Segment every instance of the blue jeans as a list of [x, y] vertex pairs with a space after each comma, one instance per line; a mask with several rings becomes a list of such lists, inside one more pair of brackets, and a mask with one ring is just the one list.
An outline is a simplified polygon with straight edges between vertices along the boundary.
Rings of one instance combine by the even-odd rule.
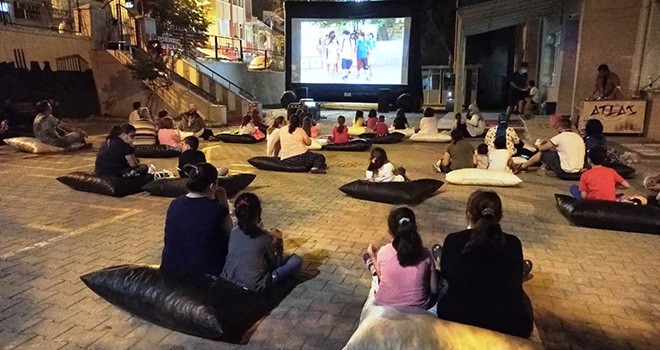
[[282, 261], [280, 264], [273, 272], [277, 280], [277, 281], [281, 281], [294, 274], [297, 272], [302, 264], [302, 258], [296, 254], [292, 254], [292, 255]]
[[582, 199], [581, 193], [578, 185], [572, 185], [569, 189], [569, 191], [574, 198], [579, 200]]

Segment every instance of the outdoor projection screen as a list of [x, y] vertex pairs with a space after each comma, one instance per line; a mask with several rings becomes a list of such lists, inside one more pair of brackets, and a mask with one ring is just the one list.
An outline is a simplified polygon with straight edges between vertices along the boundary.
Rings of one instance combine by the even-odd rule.
[[418, 13], [411, 1], [381, 1], [375, 2], [285, 2], [286, 32], [286, 88], [295, 91], [306, 91], [307, 97], [327, 101], [376, 101], [383, 89], [396, 97], [405, 91], [421, 98], [421, 75], [419, 38], [420, 34]]
[[353, 84], [408, 85], [408, 51], [411, 17], [396, 17], [394, 18], [350, 19], [291, 19], [292, 46], [291, 51], [292, 67], [292, 83], [317, 84]]

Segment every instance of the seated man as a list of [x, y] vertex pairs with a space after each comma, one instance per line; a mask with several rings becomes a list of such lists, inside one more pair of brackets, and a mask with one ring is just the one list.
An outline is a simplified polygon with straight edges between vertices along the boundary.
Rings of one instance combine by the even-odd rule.
[[557, 122], [556, 130], [560, 133], [549, 140], [541, 140], [537, 141], [537, 146], [540, 152], [536, 154], [520, 167], [520, 170], [526, 171], [531, 166], [542, 163], [550, 170], [557, 174], [568, 173], [578, 173], [583, 169], [586, 150], [584, 142], [580, 135], [571, 131], [571, 121], [567, 119], [562, 119]]
[[135, 127], [137, 131], [135, 137], [134, 145], [138, 146], [149, 145], [153, 145], [157, 144], [158, 140], [158, 128], [156, 124], [152, 120], [150, 112], [147, 107], [139, 107], [138, 112], [139, 120], [130, 124]]
[[69, 125], [52, 116], [52, 108], [49, 102], [44, 100], [37, 103], [36, 106], [37, 115], [33, 124], [34, 137], [43, 143], [62, 148], [67, 148], [85, 145], [87, 134], [80, 129]]
[[576, 199], [617, 201], [616, 190], [617, 186], [626, 189], [630, 187], [629, 183], [622, 178], [614, 169], [606, 167], [602, 165], [607, 159], [607, 150], [602, 147], [595, 147], [589, 152], [588, 156], [593, 166], [581, 175], [579, 187], [576, 185], [571, 186], [571, 193]]

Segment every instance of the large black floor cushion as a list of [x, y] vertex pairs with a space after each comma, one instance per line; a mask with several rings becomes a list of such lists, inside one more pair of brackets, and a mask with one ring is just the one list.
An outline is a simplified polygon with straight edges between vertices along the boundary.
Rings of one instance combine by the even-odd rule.
[[360, 138], [368, 139], [372, 144], [392, 144], [401, 142], [406, 136], [402, 133], [395, 132], [382, 136], [377, 136], [374, 134], [364, 134], [360, 135]]
[[281, 161], [278, 157], [268, 157], [260, 156], [248, 159], [248, 163], [257, 168], [257, 169], [273, 171], [288, 172], [309, 172], [311, 169], [311, 167], [297, 166], [292, 167], [284, 164]]
[[57, 180], [67, 186], [75, 190], [117, 197], [122, 197], [141, 192], [144, 185], [153, 180], [153, 176], [137, 177], [124, 178], [118, 177], [99, 177], [93, 174], [81, 172], [76, 172], [58, 177]]
[[[150, 182], [143, 187], [143, 190], [155, 196], [170, 197], [175, 198], [184, 195], [188, 192], [186, 186], [188, 179], [175, 178], [177, 179], [161, 179]], [[227, 193], [228, 197], [233, 197], [248, 186], [255, 179], [256, 175], [247, 173], [245, 174], [238, 174], [225, 177], [220, 177], [218, 180], [219, 185], [224, 188]]]
[[93, 291], [104, 299], [132, 314], [150, 322], [170, 329], [200, 337], [234, 343], [246, 343], [255, 324], [281, 302], [295, 287], [301, 280], [293, 278], [287, 280], [263, 293], [252, 292], [236, 286], [225, 280], [175, 275], [163, 272], [155, 266], [121, 265], [100, 270], [81, 276], [81, 280]]
[[649, 205], [638, 205], [609, 201], [594, 201], [578, 200], [572, 197], [566, 195], [556, 194], [555, 197], [557, 206], [560, 212], [575, 225], [593, 228], [621, 231], [645, 233], [660, 234], [660, 207]]
[[333, 144], [333, 143], [322, 146], [322, 150], [327, 151], [352, 151], [356, 152], [365, 151], [369, 150], [372, 144], [369, 140], [363, 139], [356, 139], [350, 141], [346, 143], [338, 144]]
[[164, 145], [138, 145], [134, 146], [135, 152], [135, 156], [139, 158], [141, 157], [146, 158], [170, 158], [177, 157], [181, 154], [181, 150], [170, 146]]
[[[635, 171], [635, 169], [623, 164], [607, 164], [603, 166], [609, 167], [613, 169], [622, 177], [626, 179], [633, 178]], [[579, 181], [582, 173], [578, 172], [579, 173], [567, 173], [557, 174], [557, 177], [563, 180], [572, 181]]]
[[225, 133], [224, 133], [217, 135], [217, 139], [226, 143], [231, 143], [250, 144], [255, 143], [261, 141], [256, 139], [250, 135], [241, 135]]
[[346, 194], [359, 199], [394, 204], [412, 204], [419, 203], [432, 195], [443, 185], [442, 181], [431, 179], [420, 179], [420, 180], [401, 182], [372, 182], [365, 180], [357, 180], [342, 186], [338, 189]]

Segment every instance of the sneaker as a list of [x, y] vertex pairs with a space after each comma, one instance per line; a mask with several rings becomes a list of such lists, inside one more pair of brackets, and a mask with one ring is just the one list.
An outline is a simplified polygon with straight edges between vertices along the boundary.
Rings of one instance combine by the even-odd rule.
[[434, 170], [438, 173], [442, 173], [442, 169], [436, 165], [434, 164], [433, 166]]
[[315, 174], [326, 174], [326, 173], [325, 169], [317, 168], [312, 168], [310, 171], [310, 173]]
[[277, 284], [278, 280], [277, 274], [274, 272], [272, 272], [271, 275], [271, 283], [273, 284]]
[[431, 251], [434, 260], [439, 267], [440, 263], [442, 252], [442, 247], [440, 244], [436, 244], [432, 246]]
[[363, 256], [363, 260], [367, 268], [373, 276], [376, 276], [377, 274], [372, 260], [369, 254], [367, 253], [366, 252]]
[[530, 273], [532, 271], [533, 265], [532, 261], [527, 259], [526, 258], [523, 262], [523, 278], [527, 277]]

